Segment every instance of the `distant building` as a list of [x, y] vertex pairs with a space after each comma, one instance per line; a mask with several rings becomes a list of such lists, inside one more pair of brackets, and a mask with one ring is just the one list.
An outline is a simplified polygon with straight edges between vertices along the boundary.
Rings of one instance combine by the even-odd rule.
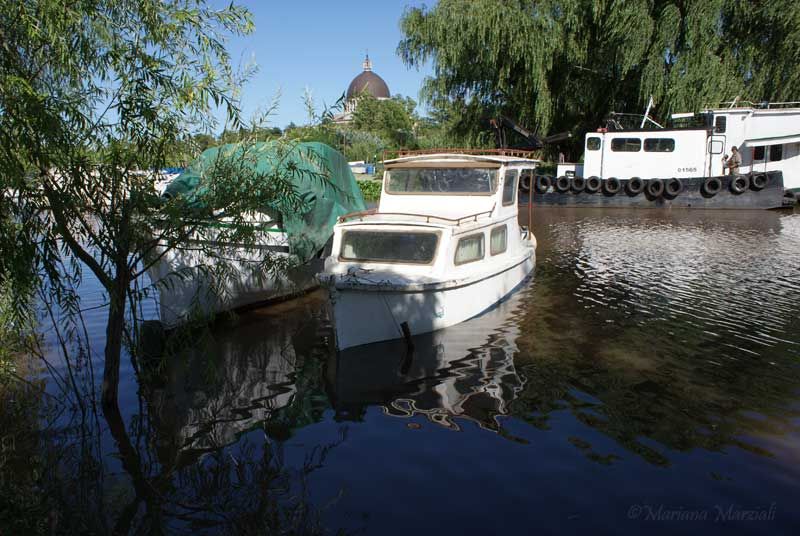
[[349, 123], [353, 118], [353, 114], [357, 107], [359, 97], [366, 93], [379, 100], [385, 100], [391, 97], [390, 91], [388, 86], [384, 80], [372, 70], [372, 63], [367, 53], [363, 65], [363, 71], [352, 80], [346, 92], [344, 109], [343, 113], [334, 116], [334, 121], [338, 123]]

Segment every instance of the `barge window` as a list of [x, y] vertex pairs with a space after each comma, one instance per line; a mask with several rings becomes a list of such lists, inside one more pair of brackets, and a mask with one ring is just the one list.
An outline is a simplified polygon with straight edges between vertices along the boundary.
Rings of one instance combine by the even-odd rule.
[[725, 116], [718, 116], [715, 118], [715, 122], [714, 133], [725, 133], [726, 129], [727, 117]]
[[498, 180], [498, 173], [496, 169], [478, 168], [465, 168], [402, 168], [387, 170], [387, 189], [388, 193], [409, 194], [468, 194], [488, 195], [495, 192]]
[[783, 145], [770, 145], [769, 160], [773, 162], [782, 160], [782, 151]]
[[438, 233], [428, 232], [372, 231], [354, 231], [344, 231], [340, 253], [341, 258], [347, 260], [382, 262], [393, 262], [413, 264], [430, 264], [434, 259], [439, 238]]
[[753, 148], [753, 160], [756, 161], [763, 161], [765, 158], [765, 146], [758, 146]]
[[598, 137], [588, 137], [587, 140], [586, 147], [587, 145], [587, 150], [599, 150], [601, 146], [601, 139]]
[[517, 178], [520, 173], [516, 170], [507, 170], [504, 176], [504, 181], [502, 203], [504, 206], [513, 204], [515, 200], [515, 194], [517, 190]]
[[611, 150], [617, 152], [637, 152], [641, 150], [641, 139], [637, 138], [616, 138], [612, 139], [611, 146]]
[[492, 229], [490, 239], [490, 253], [492, 256], [504, 253], [507, 249], [507, 225], [502, 225]]
[[675, 140], [670, 138], [648, 138], [644, 140], [644, 152], [674, 152], [675, 148]]
[[454, 264], [459, 265], [480, 260], [484, 258], [484, 233], [472, 235], [460, 239], [457, 248], [455, 255]]

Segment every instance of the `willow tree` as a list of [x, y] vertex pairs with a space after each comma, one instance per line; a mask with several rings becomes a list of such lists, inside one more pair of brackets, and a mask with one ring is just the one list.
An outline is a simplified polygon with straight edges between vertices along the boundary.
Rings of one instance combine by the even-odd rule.
[[423, 97], [433, 108], [461, 111], [461, 120], [452, 124], [465, 135], [487, 127], [484, 119], [502, 111], [543, 132], [569, 130], [578, 132], [596, 128], [610, 111], [641, 113], [652, 95], [659, 115], [695, 109], [704, 105], [738, 97], [745, 99], [787, 98], [797, 77], [796, 58], [800, 6], [788, 1], [758, 3], [727, 0], [535, 0], [441, 0], [435, 7], [407, 9], [400, 24], [405, 35], [397, 50], [407, 64], [415, 67], [432, 60], [434, 74], [424, 82]]
[[[87, 270], [99, 282], [107, 298], [108, 314], [105, 335], [103, 394], [104, 408], [116, 409], [120, 358], [136, 295], [136, 287], [156, 247], [165, 252], [198, 232], [200, 215], [191, 211], [187, 200], [175, 199], [162, 203], [154, 188], [154, 172], [167, 164], [176, 145], [214, 127], [212, 109], [221, 107], [235, 129], [240, 125], [236, 95], [237, 79], [224, 44], [227, 36], [252, 31], [250, 12], [232, 4], [221, 9], [207, 7], [205, 0], [24, 0], [0, 3], [0, 183], [3, 217], [1, 228], [6, 279], [38, 282], [42, 299], [75, 314], [81, 310], [75, 289]], [[281, 197], [283, 203], [292, 203], [290, 179], [284, 176], [267, 183], [247, 165], [246, 148], [239, 161], [215, 167], [202, 190], [202, 204], [210, 209], [202, 217], [225, 217], [231, 222], [215, 239], [248, 245], [257, 242], [260, 227], [247, 224], [246, 214]]]

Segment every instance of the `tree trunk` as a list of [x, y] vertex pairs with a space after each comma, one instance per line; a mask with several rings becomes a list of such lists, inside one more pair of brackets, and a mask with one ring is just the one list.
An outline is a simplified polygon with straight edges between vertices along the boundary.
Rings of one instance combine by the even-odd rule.
[[117, 408], [118, 398], [119, 375], [125, 314], [126, 293], [128, 285], [126, 269], [118, 270], [114, 280], [112, 289], [108, 289], [110, 301], [106, 331], [105, 357], [104, 372], [102, 388], [102, 403], [104, 408]]

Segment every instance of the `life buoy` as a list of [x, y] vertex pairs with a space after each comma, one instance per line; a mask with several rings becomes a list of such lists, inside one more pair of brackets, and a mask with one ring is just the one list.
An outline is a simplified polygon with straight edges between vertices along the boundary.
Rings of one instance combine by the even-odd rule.
[[676, 178], [671, 178], [664, 181], [664, 195], [669, 198], [674, 198], [678, 196], [683, 190], [683, 184], [681, 180]]
[[645, 185], [644, 180], [638, 177], [634, 177], [629, 179], [626, 185], [626, 191], [630, 196], [634, 196], [638, 195], [644, 191]]
[[665, 185], [663, 181], [659, 179], [655, 178], [656, 179], [650, 179], [647, 183], [646, 189], [647, 193], [650, 197], [655, 199], [661, 197], [665, 190]]
[[519, 187], [523, 192], [528, 192], [530, 191], [531, 183], [531, 179], [529, 174], [526, 174], [522, 176], [520, 180]]
[[766, 187], [769, 181], [767, 173], [756, 173], [751, 176], [750, 181], [750, 185], [751, 189], [755, 191], [759, 191]]
[[552, 184], [552, 179], [548, 176], [537, 176], [536, 181], [535, 188], [537, 193], [542, 194], [547, 192], [550, 188]]
[[750, 181], [746, 175], [735, 175], [731, 180], [729, 188], [732, 193], [736, 195], [740, 195], [748, 189], [750, 185]]
[[570, 188], [570, 179], [565, 176], [561, 176], [556, 179], [555, 188], [558, 192], [563, 193], [567, 192]]
[[615, 177], [610, 177], [604, 181], [603, 186], [603, 191], [608, 195], [614, 195], [618, 193], [621, 188], [621, 184], [620, 180]]
[[703, 183], [701, 187], [701, 192], [704, 196], [708, 197], [712, 197], [721, 191], [722, 187], [722, 182], [720, 178], [716, 177], [708, 177]]
[[571, 181], [571, 188], [575, 193], [579, 193], [585, 190], [586, 183], [586, 179], [580, 176], [574, 176]]
[[596, 176], [592, 176], [585, 180], [585, 192], [592, 194], [596, 193], [600, 190], [602, 186], [602, 182], [600, 178]]

